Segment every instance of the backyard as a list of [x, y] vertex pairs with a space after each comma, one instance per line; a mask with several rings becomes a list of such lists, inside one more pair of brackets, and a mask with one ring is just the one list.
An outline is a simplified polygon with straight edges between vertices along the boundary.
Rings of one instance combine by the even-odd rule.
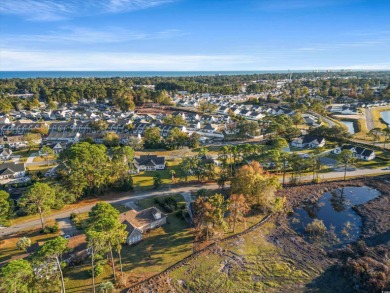
[[[136, 282], [149, 276], [156, 274], [190, 254], [192, 250], [193, 235], [191, 230], [183, 219], [177, 216], [173, 212], [168, 214], [167, 224], [159, 228], [150, 231], [143, 235], [143, 240], [133, 246], [123, 245], [122, 252], [122, 257], [123, 269], [128, 279], [132, 282]], [[89, 273], [90, 266], [88, 262], [80, 266], [67, 268], [65, 275], [67, 279], [67, 292], [81, 292], [91, 288], [91, 277]], [[105, 263], [103, 273], [96, 279], [97, 283], [107, 280], [112, 278], [112, 271], [109, 265]], [[160, 207], [155, 203], [153, 199], [145, 199], [137, 202], [137, 205], [142, 209], [154, 206]], [[178, 202], [179, 209], [185, 205], [184, 198], [180, 195], [174, 195]], [[127, 209], [123, 206], [115, 206], [121, 213]], [[87, 218], [87, 213], [80, 215], [84, 220]], [[119, 270], [119, 261], [116, 259], [116, 266]], [[150, 258], [148, 251], [150, 249]], [[118, 258], [115, 253], [114, 257]]]

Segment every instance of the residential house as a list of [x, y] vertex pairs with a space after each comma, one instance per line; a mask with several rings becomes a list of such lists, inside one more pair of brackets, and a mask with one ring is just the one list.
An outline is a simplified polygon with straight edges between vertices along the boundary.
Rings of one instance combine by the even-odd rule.
[[300, 137], [292, 141], [291, 144], [292, 147], [301, 148], [316, 148], [323, 147], [325, 144], [325, 140], [323, 137], [319, 137], [307, 135]]
[[[62, 151], [66, 149], [66, 145], [64, 143], [60, 143], [58, 142], [56, 143], [48, 144], [47, 146], [53, 150], [55, 154], [59, 154]], [[44, 155], [43, 151], [42, 153], [42, 147], [41, 150], [39, 152], [40, 155]]]
[[339, 155], [340, 154], [342, 150], [350, 150], [353, 154], [354, 157], [361, 160], [369, 161], [375, 159], [376, 155], [374, 151], [366, 148], [352, 145], [343, 145], [345, 146], [335, 148], [332, 152], [333, 153], [337, 155]]
[[17, 178], [25, 176], [26, 169], [24, 164], [18, 164], [11, 162], [13, 163], [4, 163], [0, 164], [0, 180], [12, 178]]
[[126, 241], [127, 245], [131, 245], [138, 242], [142, 240], [142, 234], [148, 231], [159, 227], [166, 224], [167, 215], [163, 214], [157, 207], [153, 207], [146, 209], [139, 212], [132, 210], [128, 211], [124, 213], [120, 214], [120, 222], [126, 225], [126, 229], [128, 233]]
[[165, 169], [166, 161], [165, 162], [165, 157], [161, 156], [153, 155], [142, 155], [138, 158], [134, 158], [133, 162], [136, 169], [137, 173], [141, 171], [152, 171], [161, 170]]
[[5, 148], [1, 150], [0, 153], [0, 160], [7, 160], [11, 159], [12, 155], [12, 151], [11, 149], [7, 149]]

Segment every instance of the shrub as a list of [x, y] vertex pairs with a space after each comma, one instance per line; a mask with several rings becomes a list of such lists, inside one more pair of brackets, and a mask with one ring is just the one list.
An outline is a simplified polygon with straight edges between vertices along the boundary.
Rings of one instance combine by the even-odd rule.
[[204, 188], [197, 190], [196, 195], [198, 197], [203, 196], [203, 197], [207, 196], [208, 192], [208, 190]]
[[[94, 271], [95, 277], [96, 277], [102, 274], [104, 269], [103, 266], [102, 266], [99, 264], [95, 266]], [[90, 268], [89, 273], [92, 277], [92, 269], [91, 270]]]
[[173, 196], [169, 196], [169, 197], [164, 198], [163, 203], [162, 205], [165, 210], [169, 212], [172, 212], [177, 209], [177, 201]]
[[73, 211], [70, 215], [70, 219], [72, 220], [77, 217], [77, 214], [74, 212]]
[[307, 224], [306, 229], [305, 227], [306, 232], [310, 234], [311, 235], [324, 235], [327, 229], [322, 220], [314, 219], [312, 223]]
[[42, 232], [45, 234], [57, 233], [59, 231], [59, 227], [58, 223], [53, 224], [55, 225], [49, 226], [45, 226], [45, 227]]

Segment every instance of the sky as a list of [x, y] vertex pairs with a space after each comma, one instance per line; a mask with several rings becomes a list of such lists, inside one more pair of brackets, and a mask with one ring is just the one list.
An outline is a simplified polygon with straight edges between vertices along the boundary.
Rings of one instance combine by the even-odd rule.
[[357, 69], [374, 70], [390, 70], [390, 0], [0, 0], [0, 71], [23, 70], [62, 70], [161, 71], [291, 70]]

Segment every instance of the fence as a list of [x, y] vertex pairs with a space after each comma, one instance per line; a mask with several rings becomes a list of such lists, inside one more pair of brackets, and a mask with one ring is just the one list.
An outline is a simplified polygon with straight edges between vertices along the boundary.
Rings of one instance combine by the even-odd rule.
[[204, 253], [210, 250], [218, 245], [218, 243], [222, 243], [230, 240], [238, 238], [251, 232], [261, 226], [265, 223], [271, 218], [272, 214], [269, 214], [259, 222], [242, 232], [227, 237], [216, 241], [210, 244], [204, 248], [191, 254], [180, 261], [172, 265], [163, 271], [136, 284], [127, 289], [127, 293], [131, 293], [133, 292], [140, 291], [142, 287], [154, 279], [157, 279], [168, 274], [169, 273], [185, 265], [190, 261], [194, 259]]

